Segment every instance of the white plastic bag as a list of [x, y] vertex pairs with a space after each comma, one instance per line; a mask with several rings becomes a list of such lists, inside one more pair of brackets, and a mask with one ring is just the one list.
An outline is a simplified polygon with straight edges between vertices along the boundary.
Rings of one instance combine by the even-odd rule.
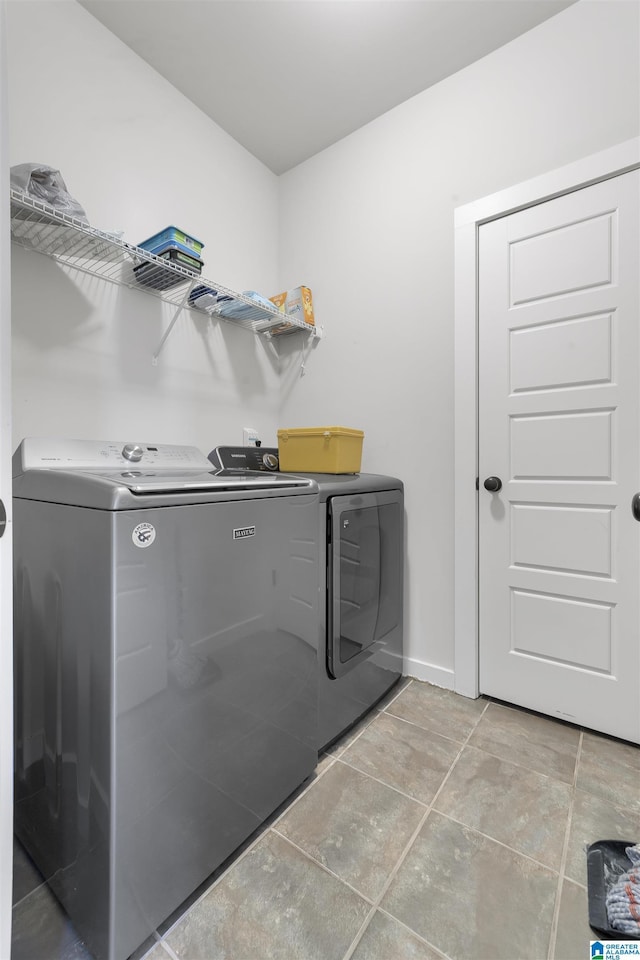
[[22, 192], [31, 198], [39, 200], [60, 211], [88, 224], [87, 216], [82, 206], [69, 193], [60, 171], [46, 165], [26, 163], [12, 166], [10, 170], [10, 182], [11, 188]]

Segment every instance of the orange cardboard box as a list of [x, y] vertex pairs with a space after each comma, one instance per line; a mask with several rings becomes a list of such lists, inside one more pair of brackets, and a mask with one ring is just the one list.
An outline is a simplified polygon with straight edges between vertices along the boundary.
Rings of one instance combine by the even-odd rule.
[[[301, 286], [269, 298], [281, 313], [296, 317], [311, 325], [315, 324], [314, 317], [312, 295], [310, 288]], [[286, 323], [271, 330], [272, 335], [289, 332], [299, 329], [294, 325]]]

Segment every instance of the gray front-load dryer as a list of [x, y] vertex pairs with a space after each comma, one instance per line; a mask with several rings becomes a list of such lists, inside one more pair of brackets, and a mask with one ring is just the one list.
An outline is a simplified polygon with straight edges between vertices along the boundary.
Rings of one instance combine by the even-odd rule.
[[17, 835], [56, 893], [94, 956], [108, 960], [124, 960], [313, 772], [317, 761], [318, 539], [318, 491], [315, 483], [296, 478], [243, 476], [215, 470], [199, 450], [164, 445], [25, 440], [14, 456], [15, 626], [15, 826]]
[[[402, 481], [394, 477], [370, 474], [303, 474], [319, 487], [318, 538], [320, 547], [318, 612], [321, 637], [318, 678], [318, 748], [321, 752], [366, 714], [401, 679], [403, 664], [404, 491]], [[231, 469], [254, 470], [257, 474], [278, 470], [277, 448], [218, 447], [208, 455], [213, 464]]]

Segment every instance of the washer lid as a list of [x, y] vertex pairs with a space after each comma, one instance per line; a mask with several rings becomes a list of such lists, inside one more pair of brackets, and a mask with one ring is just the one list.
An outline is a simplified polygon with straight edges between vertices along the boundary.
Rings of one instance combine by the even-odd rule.
[[304, 487], [310, 487], [312, 482], [305, 478], [266, 474], [249, 471], [210, 470], [205, 472], [189, 471], [158, 470], [144, 471], [131, 470], [108, 472], [78, 472], [79, 476], [95, 477], [127, 488], [135, 495], [142, 496], [179, 491], [240, 490]]
[[135, 506], [151, 506], [154, 498], [164, 503], [199, 502], [208, 499], [242, 497], [254, 493], [258, 495], [315, 492], [318, 487], [306, 478], [256, 472], [214, 469], [208, 459], [195, 447], [173, 445], [27, 438], [20, 444], [13, 457], [13, 493], [14, 497], [110, 509], [126, 509]]

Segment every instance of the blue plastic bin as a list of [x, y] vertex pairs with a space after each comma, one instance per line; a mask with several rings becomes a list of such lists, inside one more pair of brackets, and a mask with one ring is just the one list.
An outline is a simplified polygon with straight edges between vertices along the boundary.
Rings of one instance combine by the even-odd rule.
[[200, 253], [203, 248], [204, 244], [200, 241], [174, 226], [169, 226], [162, 231], [156, 234], [144, 241], [138, 244], [139, 247], [152, 253], [158, 254], [163, 252], [170, 247], [180, 250], [192, 256], [199, 257]]

